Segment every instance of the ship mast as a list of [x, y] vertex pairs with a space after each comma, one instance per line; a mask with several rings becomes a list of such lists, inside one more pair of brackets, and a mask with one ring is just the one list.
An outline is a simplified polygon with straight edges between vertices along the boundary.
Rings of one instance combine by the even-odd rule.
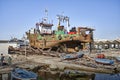
[[60, 26], [61, 22], [66, 22], [67, 24], [67, 32], [69, 32], [69, 25], [70, 27], [69, 21], [69, 17], [68, 16], [58, 15], [57, 14], [58, 24], [58, 28]]
[[44, 23], [48, 23], [48, 11], [49, 10], [45, 9], [45, 16], [46, 17], [42, 18], [42, 20]]
[[69, 28], [70, 26], [69, 21], [69, 17], [65, 16], [65, 18], [64, 18], [67, 23], [67, 32], [69, 32]]

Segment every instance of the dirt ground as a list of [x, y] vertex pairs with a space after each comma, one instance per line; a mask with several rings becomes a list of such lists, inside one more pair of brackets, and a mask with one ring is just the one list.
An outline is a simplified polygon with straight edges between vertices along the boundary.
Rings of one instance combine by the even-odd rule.
[[[114, 69], [116, 66], [119, 70], [120, 68], [120, 64], [115, 62], [115, 64], [113, 65], [104, 65], [98, 64], [93, 61], [87, 60], [84, 58], [77, 59], [71, 60], [65, 60], [61, 61], [61, 58], [57, 57], [48, 56], [40, 55], [28, 55], [26, 56], [24, 55], [13, 54], [9, 56], [13, 57], [12, 58], [12, 67], [16, 66], [16, 65], [20, 67], [26, 68], [30, 67], [28, 68], [33, 68], [39, 65], [40, 64], [44, 64], [48, 65], [51, 70], [63, 70], [68, 69], [79, 70], [83, 70], [93, 72], [108, 73], [113, 73], [114, 71], [110, 69]], [[111, 58], [118, 56], [120, 56], [120, 51], [118, 50], [113, 50], [111, 51], [101, 51], [101, 53], [104, 53], [106, 57], [113, 57]], [[98, 53], [92, 53], [90, 54], [86, 54], [90, 57], [94, 59]], [[4, 69], [4, 67], [0, 67], [2, 69], [0, 70]], [[92, 66], [94, 65], [98, 67], [96, 67]]]

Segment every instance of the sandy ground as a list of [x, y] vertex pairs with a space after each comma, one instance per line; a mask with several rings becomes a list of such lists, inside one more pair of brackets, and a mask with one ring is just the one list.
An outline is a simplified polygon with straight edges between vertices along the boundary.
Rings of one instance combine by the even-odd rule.
[[[46, 64], [50, 66], [50, 68], [56, 69], [57, 68], [61, 70], [64, 70], [66, 68], [75, 69], [82, 70], [80, 69], [85, 70], [91, 71], [102, 72], [108, 72], [109, 74], [109, 71], [103, 69], [103, 67], [101, 68], [102, 67], [98, 68], [94, 68], [82, 65], [74, 64], [77, 62], [79, 62], [83, 60], [83, 63], [86, 63], [87, 61], [83, 58], [84, 59], [72, 60], [65, 60], [61, 61], [61, 58], [48, 56], [41, 55], [37, 56], [39, 55], [30, 55], [26, 57], [25, 56], [20, 56], [24, 58], [20, 59], [22, 58], [19, 59], [24, 60], [26, 58], [26, 59], [37, 63], [41, 63]], [[103, 51], [100, 53], [104, 53], [106, 57], [110, 57], [108, 56], [112, 57], [115, 57], [120, 55], [120, 51], [116, 50], [111, 50], [113, 51]], [[93, 53], [89, 54], [86, 54], [89, 56], [93, 58], [95, 58], [98, 53]], [[106, 66], [109, 67], [114, 67], [112, 68], [117, 67], [115, 66]], [[95, 61], [92, 62], [88, 60], [88, 62], [95, 63], [93, 62]], [[119, 63], [117, 66], [120, 66]], [[112, 71], [111, 69], [110, 73]], [[102, 66], [104, 65], [99, 65]], [[17, 61], [19, 61], [18, 59]]]
[[[61, 59], [57, 57], [46, 56], [42, 55], [32, 55], [24, 56], [26, 55], [21, 55], [15, 54], [17, 55], [11, 55], [12, 59], [12, 67], [16, 66], [17, 65], [21, 66], [25, 68], [26, 66], [26, 68], [31, 67], [35, 67], [35, 64], [37, 67], [36, 63], [44, 64], [49, 65], [49, 66], [51, 70], [55, 70], [60, 69], [58, 70], [63, 70], [67, 68], [70, 69], [81, 70], [85, 70], [95, 72], [111, 73], [112, 73], [112, 70], [105, 69], [100, 67], [101, 68], [95, 68], [82, 65], [75, 64], [76, 60], [72, 60], [66, 61], [68, 60], [61, 61]], [[113, 57], [120, 56], [120, 51], [116, 50], [118, 51], [114, 50], [116, 51], [112, 50], [114, 51], [104, 51], [100, 52], [105, 54], [105, 56], [109, 56]], [[95, 58], [98, 53], [95, 54], [91, 53], [93, 54], [89, 54], [87, 55], [93, 58]], [[79, 61], [83, 59], [79, 59], [78, 61], [77, 59], [77, 62], [81, 62]], [[1, 70], [5, 68], [4, 67], [0, 67]], [[120, 64], [116, 65], [119, 66], [120, 66]], [[115, 66], [111, 66], [109, 67], [113, 67]], [[88, 62], [90, 62], [89, 60]], [[102, 64], [101, 66], [103, 66]]]

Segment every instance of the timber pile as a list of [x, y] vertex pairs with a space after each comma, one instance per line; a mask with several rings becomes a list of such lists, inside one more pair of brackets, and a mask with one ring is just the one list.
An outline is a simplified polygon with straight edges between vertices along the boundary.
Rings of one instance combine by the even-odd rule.
[[53, 51], [49, 50], [43, 50], [38, 48], [26, 47], [26, 50], [25, 49], [25, 47], [19, 48], [13, 48], [11, 45], [9, 48], [9, 54], [16, 54], [25, 55], [25, 51], [26, 52], [26, 55], [42, 55], [55, 57], [59, 57], [60, 53], [58, 52]]
[[35, 49], [31, 47], [28, 47], [24, 48], [26, 47], [18, 48], [14, 48], [11, 46], [9, 46], [8, 51], [9, 49], [9, 54], [15, 54], [13, 53], [18, 54], [24, 55], [26, 51], [27, 56], [28, 55], [33, 55], [37, 54], [38, 55], [42, 54], [42, 51], [39, 49]]

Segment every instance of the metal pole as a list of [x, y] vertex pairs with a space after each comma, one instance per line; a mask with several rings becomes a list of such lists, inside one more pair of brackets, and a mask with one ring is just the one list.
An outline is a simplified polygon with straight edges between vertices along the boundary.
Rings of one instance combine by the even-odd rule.
[[[24, 54], [26, 59], [27, 56], [26, 53], [27, 55], [26, 50], [26, 42], [27, 38], [23, 35], [23, 38], [22, 38], [24, 42], [23, 45], [24, 43], [24, 49], [25, 53]], [[29, 32], [30, 34], [30, 31]]]
[[26, 52], [26, 38], [24, 37], [25, 49], [25, 59], [27, 57]]

